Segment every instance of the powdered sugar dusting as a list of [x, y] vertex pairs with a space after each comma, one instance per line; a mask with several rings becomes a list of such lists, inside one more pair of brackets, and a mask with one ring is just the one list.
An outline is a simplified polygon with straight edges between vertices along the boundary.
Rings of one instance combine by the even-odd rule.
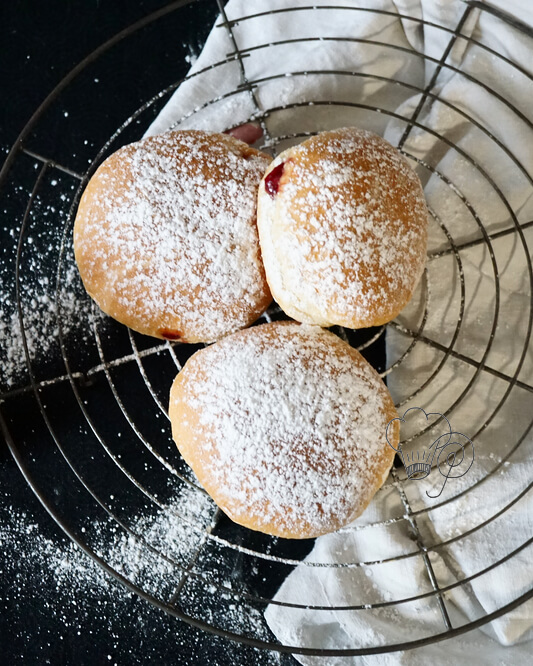
[[324, 133], [282, 153], [274, 161], [269, 171], [284, 162], [285, 166], [278, 194], [272, 198], [260, 187], [258, 221], [266, 273], [274, 295], [288, 313], [301, 321], [323, 325], [339, 324], [351, 326], [354, 319], [366, 326], [386, 321], [393, 302], [406, 303], [423, 270], [426, 244], [427, 214], [422, 190], [417, 176], [398, 152], [383, 140], [367, 131], [347, 129]]
[[[209, 492], [216, 488], [214, 498], [235, 521], [242, 522], [244, 517], [261, 529], [272, 525], [285, 526], [285, 532], [316, 534], [329, 531], [347, 523], [363, 510], [382, 481], [386, 445], [385, 430], [392, 405], [385, 387], [369, 365], [354, 358], [354, 350], [331, 333], [318, 328], [291, 324], [269, 324], [239, 333], [195, 355], [182, 372], [183, 391], [188, 407], [199, 413], [199, 422], [190, 432], [191, 446], [203, 460], [203, 469], [196, 471]], [[180, 446], [180, 427], [189, 425], [177, 423], [173, 433]]]
[[[45, 534], [30, 513], [4, 501], [0, 513], [0, 574], [12, 582], [6, 586], [3, 602], [12, 608], [10, 636], [21, 645], [34, 639], [34, 634], [24, 635], [31, 625], [23, 620], [31, 598], [32, 623], [41, 617], [46, 630], [40, 631], [41, 640], [80, 642], [90, 644], [93, 632], [98, 636], [98, 645], [105, 644], [104, 636], [113, 648], [114, 658], [108, 657], [110, 663], [144, 663], [153, 650], [156, 662], [162, 653], [172, 660], [178, 650], [180, 664], [198, 664], [194, 656], [189, 660], [179, 644], [183, 642], [194, 654], [194, 634], [176, 626], [170, 639], [162, 611], [147, 605], [136, 605], [132, 594], [71, 541], [61, 540]], [[152, 516], [142, 513], [131, 516], [130, 527], [143, 538], [135, 539], [110, 520], [87, 521], [82, 537], [109, 565], [133, 583], [164, 600], [172, 597], [185, 571], [154, 553], [146, 544], [184, 566], [193, 561], [215, 511], [212, 502], [202, 493], [184, 486], [168, 507]], [[222, 627], [235, 632], [248, 631], [266, 640], [269, 633], [261, 613], [248, 605], [231, 603], [231, 580], [219, 580], [221, 588], [209, 584], [201, 577], [191, 577], [187, 586], [184, 601], [191, 616], [206, 619], [206, 599], [212, 604], [220, 604], [223, 615]], [[222, 663], [235, 663], [243, 653], [236, 643], [219, 644], [217, 654], [223, 654]], [[135, 645], [124, 640], [124, 633], [131, 640], [131, 631], [139, 636], [144, 661], [134, 657]], [[272, 664], [280, 662], [262, 652], [250, 657], [254, 664]], [[43, 654], [47, 654], [46, 643], [42, 643]]]
[[[81, 350], [91, 335], [87, 325], [87, 296], [81, 284], [72, 252], [69, 247], [62, 258], [61, 284], [57, 287], [54, 263], [61, 251], [65, 212], [36, 200], [35, 209], [38, 213], [39, 227], [27, 229], [20, 260], [18, 282], [19, 291], [16, 293], [15, 268], [11, 272], [12, 281], [5, 281], [5, 289], [0, 291], [0, 393], [6, 393], [30, 385], [29, 372], [40, 378], [53, 377], [60, 367], [59, 333], [60, 327], [64, 337], [75, 338]], [[15, 252], [16, 236], [13, 232], [13, 246], [7, 250]], [[25, 344], [28, 354], [26, 359]]]
[[163, 329], [177, 330], [181, 338], [190, 341], [210, 341], [254, 321], [268, 302], [268, 293], [261, 264], [255, 218], [257, 185], [269, 161], [268, 157], [229, 137], [194, 131], [166, 133], [123, 148], [96, 174], [97, 186], [89, 188], [80, 210], [75, 237], [76, 255], [87, 287], [102, 308], [121, 321], [142, 332], [164, 336]]
[[[96, 521], [82, 530], [84, 541], [111, 567], [132, 583], [138, 585], [154, 595], [164, 597], [172, 593], [182, 570], [177, 567], [186, 565], [205, 536], [204, 530], [209, 524], [214, 512], [213, 504], [203, 493], [184, 487], [169, 507], [158, 512], [155, 516], [141, 515], [133, 518], [131, 526], [132, 533], [125, 532], [110, 520]], [[46, 559], [46, 564], [53, 576], [57, 587], [74, 586], [79, 589], [108, 586], [108, 576], [103, 570], [71, 541], [65, 550], [59, 551], [53, 542], [40, 534], [37, 526], [27, 520], [25, 514], [20, 514], [11, 526], [0, 524], [0, 547], [5, 551], [13, 540], [22, 540], [25, 533], [33, 537], [36, 548], [35, 557]]]

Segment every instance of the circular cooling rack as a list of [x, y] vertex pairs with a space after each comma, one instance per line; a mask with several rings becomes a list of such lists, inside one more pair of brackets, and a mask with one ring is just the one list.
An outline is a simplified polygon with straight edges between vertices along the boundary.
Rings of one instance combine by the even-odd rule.
[[[10, 449], [25, 478], [50, 514], [75, 543], [131, 590], [169, 614], [208, 631], [261, 648], [295, 653], [342, 656], [388, 652], [422, 646], [463, 633], [507, 614], [533, 596], [533, 589], [519, 591], [496, 609], [479, 606], [467, 617], [453, 609], [452, 596], [501, 571], [502, 575], [532, 548], [531, 534], [521, 533], [504, 554], [499, 552], [479, 570], [443, 581], [434, 563], [471, 538], [490, 539], [494, 526], [527, 500], [532, 484], [506, 488], [499, 508], [446, 536], [429, 529], [434, 512], [449, 510], [456, 515], [492, 478], [504, 473], [531, 445], [533, 387], [529, 351], [533, 286], [528, 234], [533, 224], [507, 186], [520, 181], [527, 196], [533, 194], [533, 181], [512, 143], [483, 122], [483, 115], [440, 95], [443, 81], [455, 75], [503, 108], [525, 138], [533, 140], [532, 118], [493, 86], [490, 80], [455, 68], [452, 49], [468, 47], [496, 63], [533, 96], [533, 78], [491, 45], [470, 37], [467, 27], [473, 12], [484, 12], [533, 49], [533, 31], [485, 3], [465, 2], [463, 15], [453, 29], [402, 17], [416, 31], [433, 28], [445, 45], [441, 53], [428, 55], [369, 38], [350, 40], [380, 50], [386, 57], [407, 56], [431, 73], [425, 86], [364, 71], [288, 71], [256, 80], [248, 78], [247, 59], [255, 51], [325, 41], [311, 36], [240, 49], [235, 27], [241, 30], [252, 17], [226, 18], [222, 2], [175, 2], [126, 29], [98, 48], [68, 75], [37, 110], [9, 154], [0, 176], [3, 203], [18, 223], [13, 252], [2, 260], [14, 310], [3, 313], [21, 347], [6, 351], [6, 372], [1, 384], [0, 421]], [[243, 73], [240, 86], [224, 96], [246, 92], [256, 106], [251, 118], [265, 129], [264, 147], [275, 152], [321, 129], [326, 108], [333, 128], [337, 113], [368, 129], [396, 126], [396, 144], [415, 167], [427, 189], [434, 243], [429, 248], [428, 267], [413, 303], [389, 326], [365, 331], [335, 331], [361, 351], [388, 382], [401, 412], [414, 405], [432, 405], [472, 439], [478, 458], [483, 459], [483, 444], [504, 428], [504, 443], [488, 465], [478, 465], [434, 500], [424, 503], [398, 463], [381, 493], [396, 493], [397, 509], [383, 519], [359, 526], [366, 531], [389, 529], [407, 535], [410, 548], [380, 561], [321, 562], [312, 558], [312, 541], [293, 542], [255, 533], [234, 524], [214, 506], [181, 459], [173, 443], [166, 411], [169, 388], [176, 373], [198, 347], [149, 339], [126, 329], [97, 311], [83, 290], [73, 259], [72, 228], [78, 200], [91, 174], [105, 157], [142, 134], [187, 75], [191, 37], [187, 30], [194, 12], [205, 14], [205, 30], [197, 36], [200, 49], [218, 13], [218, 30], [226, 31], [235, 49], [222, 61], [193, 75], [197, 78], [235, 61]], [[338, 649], [281, 644], [269, 629], [263, 613], [270, 604], [320, 613], [389, 613], [413, 603], [436, 610], [439, 619], [427, 630], [411, 628], [402, 642], [394, 630], [383, 640]], [[428, 581], [416, 594], [393, 600], [367, 598], [349, 606], [324, 607], [273, 598], [281, 584], [297, 567], [366, 569], [418, 558]], [[374, 86], [381, 91], [380, 105], [319, 97], [262, 109], [257, 92], [284, 77], [351, 77], [355, 85]], [[148, 75], [140, 74], [127, 55], [150, 50], [150, 44], [178, 43], [183, 40], [173, 80], [155, 67]], [[471, 131], [488, 150], [470, 151], [469, 145], [430, 121], [438, 109], [460, 119], [461, 137]], [[303, 132], [281, 131], [277, 119], [305, 112], [311, 120], [316, 110], [316, 127]], [[297, 23], [302, 11], [332, 11], [318, 5], [254, 14], [253, 20], [273, 16]], [[507, 303], [520, 293], [521, 325], [510, 332]], [[337, 7], [337, 12], [398, 16], [375, 8]], [[109, 111], [107, 95], [125, 96], [122, 115]], [[83, 127], [86, 138], [74, 147], [68, 139], [73, 127]], [[507, 176], [501, 179], [488, 159], [500, 154]], [[465, 169], [459, 175], [446, 167], [446, 154]], [[452, 275], [454, 288], [444, 299], [441, 285]], [[274, 306], [259, 321], [285, 317]], [[189, 123], [196, 113], [221, 101], [219, 97], [189, 113]], [[477, 261], [484, 279], [473, 281], [471, 268]], [[443, 405], [437, 402], [445, 386], [452, 386]], [[482, 407], [472, 408], [472, 396], [481, 396]], [[329, 37], [348, 47], [350, 39]], [[482, 303], [474, 317], [471, 304]]]

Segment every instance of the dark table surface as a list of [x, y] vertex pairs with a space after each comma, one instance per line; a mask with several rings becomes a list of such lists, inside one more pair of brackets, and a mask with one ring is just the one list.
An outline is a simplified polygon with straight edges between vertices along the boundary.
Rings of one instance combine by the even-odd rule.
[[[53, 577], [42, 563], [55, 562], [55, 571], [69, 567], [74, 576], [83, 576], [83, 570], [97, 566], [77, 550], [45, 510], [25, 481], [0, 434], [0, 660], [5, 664], [257, 664], [296, 664], [292, 657], [263, 652], [205, 633], [169, 616], [132, 594], [103, 570], [91, 577], [98, 585], [72, 584], [73, 576]], [[44, 99], [73, 67], [101, 44], [134, 22], [167, 5], [164, 0], [50, 0], [45, 3], [34, 0], [15, 0], [1, 3], [0, 18], [2, 117], [0, 124], [0, 146], [3, 160], [32, 115]], [[171, 71], [173, 62], [183, 61], [183, 49], [197, 50], [208, 32], [216, 13], [216, 2], [199, 4], [175, 41], [176, 55], [167, 52], [157, 65], [169, 68], [169, 77], [177, 78], [185, 72]], [[112, 116], [112, 105], [135, 103], [136, 91], [113, 79], [100, 94], [108, 97]], [[11, 217], [9, 207], [4, 210], [0, 233], [1, 253], [13, 253], [13, 230], [20, 222]], [[3, 290], [13, 290], [14, 277], [8, 260], [0, 272]], [[150, 72], [138, 69], [138, 86], [150, 87]], [[54, 143], [54, 128], [51, 122], [50, 136], [43, 138], [43, 152]], [[8, 396], [1, 406], [4, 413], [10, 413], [11, 405]]]
[[[204, 632], [168, 615], [130, 592], [82, 552], [78, 550], [37, 499], [14, 460], [0, 430], [0, 664], [92, 664], [267, 665], [296, 666], [296, 660], [289, 655], [257, 650]], [[187, 73], [190, 57], [199, 51], [218, 13], [216, 0], [198, 0], [176, 16], [158, 22], [155, 30], [147, 29], [123, 48], [119, 45], [103, 62], [92, 65], [43, 112], [36, 131], [28, 131], [25, 144], [35, 153], [66, 165], [64, 188], [68, 188], [68, 169], [83, 174], [103, 144], [139, 105], [139, 98], [147, 99]], [[78, 63], [91, 56], [100, 45], [155, 11], [186, 3], [163, 0], [5, 0], [0, 3], [0, 153], [3, 161], [39, 106]], [[20, 221], [35, 177], [28, 153], [13, 176], [0, 183], [1, 220], [0, 227], [0, 308], [14, 298], [14, 258]], [[33, 426], [23, 391], [2, 393], [4, 367], [0, 372], [0, 419], [16, 425], [30, 441]], [[122, 141], [138, 138], [161, 106], [154, 105], [120, 137]], [[0, 339], [0, 362], [7, 357], [1, 346], [6, 327]], [[7, 318], [0, 315], [0, 333]], [[86, 128], [91, 125], [90, 139], [86, 139]]]

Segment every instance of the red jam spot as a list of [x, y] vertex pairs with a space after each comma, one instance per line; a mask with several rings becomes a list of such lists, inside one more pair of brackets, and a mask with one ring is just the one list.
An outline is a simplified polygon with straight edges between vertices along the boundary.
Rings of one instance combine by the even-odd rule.
[[179, 331], [168, 329], [160, 329], [159, 332], [162, 337], [168, 340], [177, 340], [181, 338], [181, 334]]
[[264, 184], [266, 192], [272, 197], [276, 195], [279, 189], [279, 185], [284, 169], [285, 162], [282, 162], [274, 168], [265, 178]]

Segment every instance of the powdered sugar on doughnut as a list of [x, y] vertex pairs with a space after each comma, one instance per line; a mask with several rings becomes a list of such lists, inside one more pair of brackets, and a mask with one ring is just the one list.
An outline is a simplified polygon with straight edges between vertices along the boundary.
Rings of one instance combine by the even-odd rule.
[[272, 196], [260, 185], [258, 221], [261, 244], [267, 276], [273, 295], [287, 313], [301, 321], [323, 325], [370, 326], [390, 320], [408, 301], [425, 265], [427, 212], [421, 186], [417, 176], [400, 153], [379, 137], [365, 130], [345, 129], [323, 133], [279, 155], [269, 168], [269, 173], [281, 163], [285, 166], [277, 194]]
[[76, 222], [75, 239], [76, 255], [86, 287], [104, 310], [135, 329], [156, 335], [168, 329], [168, 335], [192, 341], [210, 341], [248, 324], [260, 315], [270, 298], [260, 259], [256, 223], [256, 191], [269, 158], [230, 137], [194, 132], [169, 132], [125, 147], [112, 156], [112, 165], [104, 163], [84, 196]]
[[[380, 485], [392, 461], [393, 452], [385, 441], [386, 424], [395, 414], [389, 394], [374, 370], [349, 346], [331, 333], [314, 326], [275, 323], [256, 327], [231, 336], [193, 356], [188, 362], [177, 381], [181, 386], [178, 396], [174, 387], [171, 396], [171, 418], [193, 411], [198, 417], [195, 423], [173, 423], [174, 436], [180, 449], [214, 499], [235, 521], [282, 536], [315, 536], [346, 524], [362, 512]], [[180, 432], [192, 439], [184, 448]], [[202, 458], [201, 468], [190, 460], [189, 452], [195, 459]], [[172, 402], [186, 402], [185, 411]]]

